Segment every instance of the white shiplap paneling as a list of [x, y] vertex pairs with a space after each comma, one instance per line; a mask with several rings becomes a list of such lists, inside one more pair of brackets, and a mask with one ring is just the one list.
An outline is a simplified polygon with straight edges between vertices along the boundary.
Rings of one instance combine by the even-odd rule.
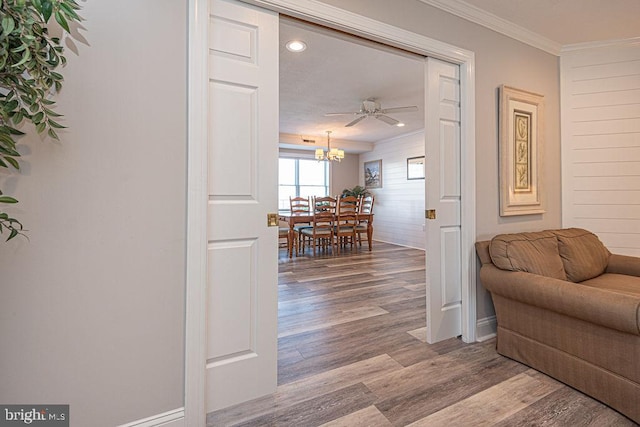
[[609, 249], [615, 253], [640, 256], [640, 44], [636, 40], [612, 46], [590, 48], [566, 52], [561, 56], [563, 127], [562, 131], [563, 199], [563, 226], [585, 228], [595, 232]]
[[425, 152], [424, 133], [419, 132], [376, 143], [373, 151], [360, 155], [360, 185], [364, 185], [363, 163], [367, 161], [382, 159], [382, 188], [368, 190], [375, 196], [374, 215], [374, 239], [395, 244], [423, 249], [425, 248], [424, 213], [425, 180], [407, 180], [407, 158], [423, 156]]

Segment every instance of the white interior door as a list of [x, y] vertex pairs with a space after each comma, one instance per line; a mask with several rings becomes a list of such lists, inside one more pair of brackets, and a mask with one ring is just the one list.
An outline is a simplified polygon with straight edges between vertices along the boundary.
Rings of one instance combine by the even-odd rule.
[[277, 211], [278, 122], [278, 14], [231, 0], [210, 0], [209, 32], [209, 87], [208, 192], [207, 321], [206, 408], [209, 412], [273, 392], [277, 384], [277, 227], [267, 227], [267, 213]]
[[431, 343], [462, 335], [462, 283], [461, 260], [461, 190], [460, 85], [459, 66], [431, 58], [426, 58], [425, 109], [425, 156], [426, 174], [425, 197], [427, 213], [433, 209], [436, 218], [426, 220], [427, 242], [426, 262], [427, 274], [427, 341]]

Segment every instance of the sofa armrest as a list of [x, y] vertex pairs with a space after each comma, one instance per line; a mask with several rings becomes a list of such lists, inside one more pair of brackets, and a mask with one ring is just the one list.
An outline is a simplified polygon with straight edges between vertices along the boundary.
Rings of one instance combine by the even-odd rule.
[[482, 283], [488, 291], [506, 298], [545, 309], [592, 323], [635, 335], [640, 335], [640, 297], [631, 295], [618, 293], [565, 281], [524, 272], [507, 271], [499, 269], [493, 265], [483, 265], [480, 272], [480, 278]]
[[606, 270], [607, 273], [613, 273], [629, 275], [636, 276], [640, 277], [640, 258], [638, 257], [620, 255], [616, 254], [612, 254], [609, 258], [608, 264]]

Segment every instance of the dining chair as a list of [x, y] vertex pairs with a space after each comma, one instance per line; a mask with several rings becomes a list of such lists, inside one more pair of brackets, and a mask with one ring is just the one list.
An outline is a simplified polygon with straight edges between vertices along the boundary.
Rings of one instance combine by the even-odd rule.
[[335, 235], [337, 250], [338, 255], [343, 245], [350, 244], [352, 249], [356, 238], [356, 226], [358, 225], [359, 201], [357, 197], [353, 196], [341, 196], [337, 202], [337, 207], [335, 231]]
[[[363, 233], [367, 236], [367, 231], [369, 226], [372, 225], [373, 220], [373, 216], [370, 216], [364, 219], [363, 220], [361, 216], [355, 229], [358, 239], [359, 246], [363, 245], [362, 244], [361, 234]], [[368, 195], [361, 198], [359, 206], [359, 214], [363, 214], [372, 215], [373, 211], [374, 203], [375, 199], [373, 195]], [[371, 247], [371, 243], [369, 246]]]
[[[290, 197], [290, 210], [292, 215], [308, 215], [311, 213], [311, 209], [310, 202], [308, 197]], [[299, 248], [303, 238], [301, 231], [306, 228], [311, 228], [311, 222], [307, 222], [305, 223], [298, 223], [293, 227], [294, 235], [293, 245], [295, 248], [295, 253], [298, 257], [298, 248]], [[304, 252], [304, 244], [302, 244], [303, 254]]]
[[283, 239], [287, 240], [286, 241], [287, 252], [287, 256], [289, 256], [289, 252], [291, 248], [291, 246], [289, 243], [290, 235], [289, 230], [290, 232], [289, 227], [279, 227], [279, 243], [279, 247], [283, 247], [283, 243], [280, 242]]
[[[301, 234], [310, 240], [312, 245], [313, 255], [315, 256], [317, 247], [327, 248], [332, 246], [334, 237], [335, 212], [336, 206], [336, 200], [331, 197], [315, 197], [313, 205], [313, 214], [312, 227], [301, 230]], [[302, 240], [304, 254], [304, 248], [305, 240]]]

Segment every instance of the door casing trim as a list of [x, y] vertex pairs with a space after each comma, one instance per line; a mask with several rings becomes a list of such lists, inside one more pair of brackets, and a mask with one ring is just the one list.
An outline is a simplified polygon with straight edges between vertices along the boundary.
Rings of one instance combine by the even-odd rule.
[[[186, 275], [185, 388], [185, 424], [191, 426], [206, 426], [204, 370], [206, 362], [206, 293], [207, 165], [207, 89], [209, 0], [188, 0], [189, 15], [188, 78], [188, 138]], [[419, 54], [443, 60], [460, 65], [461, 115], [461, 206], [462, 314], [462, 339], [466, 342], [476, 342], [476, 298], [475, 215], [476, 211], [475, 188], [475, 56], [473, 52], [329, 5], [313, 0], [237, 0], [247, 3]]]

